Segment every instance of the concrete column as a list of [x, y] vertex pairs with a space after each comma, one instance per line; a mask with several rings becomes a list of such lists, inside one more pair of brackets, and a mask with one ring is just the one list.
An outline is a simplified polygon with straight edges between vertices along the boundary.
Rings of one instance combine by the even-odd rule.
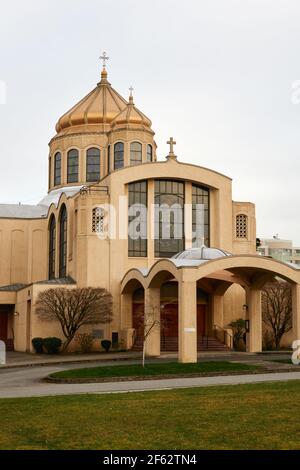
[[197, 363], [197, 295], [196, 282], [180, 282], [178, 286], [179, 317], [178, 331], [179, 339], [179, 362], [184, 363]]
[[246, 348], [247, 352], [262, 352], [262, 325], [261, 302], [261, 290], [252, 289], [250, 288], [247, 292], [247, 303], [248, 307], [246, 316], [249, 321], [249, 333], [246, 334]]
[[160, 288], [146, 288], [145, 291], [145, 332], [147, 332], [151, 327], [151, 331], [149, 335], [146, 340], [146, 356], [160, 356], [160, 329], [161, 331], [160, 322]]
[[300, 340], [300, 284], [294, 284], [296, 285], [292, 285], [292, 322], [293, 328], [292, 332], [293, 336], [293, 341], [296, 340]]

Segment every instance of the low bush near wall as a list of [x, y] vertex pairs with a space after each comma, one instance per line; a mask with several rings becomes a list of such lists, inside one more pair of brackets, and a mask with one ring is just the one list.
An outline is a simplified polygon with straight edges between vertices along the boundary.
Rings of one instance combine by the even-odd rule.
[[104, 352], [109, 352], [110, 348], [111, 348], [112, 342], [109, 340], [102, 340], [101, 343], [102, 348], [106, 351]]
[[76, 342], [79, 346], [79, 351], [82, 353], [89, 353], [93, 350], [94, 338], [92, 334], [88, 333], [79, 333], [75, 338]]
[[59, 353], [59, 350], [62, 345], [62, 340], [56, 337], [49, 337], [43, 339], [43, 347], [48, 354], [55, 354]]
[[33, 338], [32, 341], [33, 348], [34, 348], [36, 353], [38, 354], [42, 354], [43, 352], [43, 338], [37, 337], [35, 338]]

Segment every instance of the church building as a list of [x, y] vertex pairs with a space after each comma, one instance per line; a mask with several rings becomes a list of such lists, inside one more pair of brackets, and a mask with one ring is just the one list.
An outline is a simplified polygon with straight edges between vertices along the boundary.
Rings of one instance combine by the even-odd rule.
[[177, 351], [180, 362], [196, 362], [199, 350], [227, 350], [232, 348], [231, 322], [239, 318], [247, 319], [246, 348], [250, 353], [262, 350], [261, 288], [276, 276], [291, 283], [293, 295], [293, 327], [291, 339], [300, 339], [300, 272], [298, 267], [256, 254], [256, 234], [255, 205], [250, 202], [232, 201], [232, 179], [211, 169], [184, 162], [184, 156], [177, 158], [174, 138], [168, 140], [170, 151], [166, 158], [158, 158], [152, 121], [136, 107], [131, 89], [129, 99], [123, 98], [110, 84], [105, 64], [106, 54], [99, 82], [92, 91], [57, 120], [55, 134], [49, 144], [49, 186], [47, 195], [36, 205], [18, 205], [0, 204], [0, 337], [11, 350], [33, 352], [32, 338], [63, 335], [58, 323], [42, 321], [35, 312], [36, 299], [40, 292], [49, 288], [102, 287], [111, 293], [113, 300], [113, 321], [106, 325], [93, 325], [85, 330], [93, 334], [98, 349], [102, 339], [107, 339], [127, 350], [141, 348], [143, 328], [141, 320], [153, 322], [154, 326], [146, 341], [146, 351], [149, 356], [159, 356], [162, 350]]

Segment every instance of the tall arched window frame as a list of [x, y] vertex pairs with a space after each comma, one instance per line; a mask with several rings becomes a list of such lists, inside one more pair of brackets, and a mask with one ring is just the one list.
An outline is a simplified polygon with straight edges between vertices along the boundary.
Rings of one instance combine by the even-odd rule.
[[55, 278], [56, 264], [55, 266], [56, 254], [56, 220], [54, 215], [52, 215], [50, 219], [49, 228], [49, 263], [48, 276], [50, 280]]
[[68, 152], [67, 163], [67, 182], [70, 183], [78, 182], [79, 166], [79, 153], [77, 149], [72, 149]]
[[109, 144], [108, 148], [107, 157], [107, 172], [109, 175], [110, 171], [110, 153], [111, 147]]
[[247, 239], [248, 237], [248, 218], [246, 214], [238, 214], [236, 217], [236, 238], [243, 239]]
[[55, 154], [54, 161], [54, 186], [60, 185], [61, 183], [61, 163], [62, 161], [61, 154], [62, 153], [58, 152]]
[[117, 142], [114, 146], [114, 170], [125, 167], [124, 166], [124, 143], [120, 142]]
[[91, 148], [87, 150], [86, 159], [86, 181], [89, 182], [96, 182], [100, 180], [100, 150], [97, 148]]
[[152, 145], [148, 144], [147, 147], [147, 160], [148, 162], [152, 162], [153, 158], [153, 150]]
[[132, 142], [130, 145], [130, 164], [133, 165], [141, 164], [142, 162], [142, 144], [138, 142]]
[[59, 277], [61, 278], [65, 278], [67, 274], [67, 222], [68, 224], [67, 210], [65, 205], [63, 205], [60, 212], [59, 224], [60, 222], [59, 231]]

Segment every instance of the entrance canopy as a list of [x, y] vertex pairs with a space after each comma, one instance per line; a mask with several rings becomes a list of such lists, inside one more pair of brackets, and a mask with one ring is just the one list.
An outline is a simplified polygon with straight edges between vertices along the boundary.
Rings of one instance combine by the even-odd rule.
[[[261, 290], [265, 284], [278, 277], [292, 284], [293, 306], [293, 339], [300, 339], [300, 269], [296, 266], [287, 264], [270, 258], [254, 255], [231, 255], [227, 252], [214, 253], [213, 259], [209, 259], [209, 250], [205, 259], [191, 259], [184, 255], [169, 259], [163, 259], [156, 261], [150, 269], [131, 269], [125, 275], [121, 283], [122, 306], [128, 306], [130, 302], [130, 297], [137, 287], [143, 287], [145, 291], [145, 312], [154, 306], [158, 307], [160, 298], [160, 288], [165, 282], [172, 281], [178, 283], [179, 347], [179, 361], [184, 362], [197, 362], [197, 324], [196, 320], [197, 304], [197, 286], [209, 286], [214, 319], [223, 318], [223, 297], [227, 289], [234, 284], [238, 284], [246, 290], [247, 317], [251, 325], [247, 340], [247, 351], [252, 352], [260, 352], [262, 347]], [[149, 343], [157, 355], [159, 349], [158, 342], [153, 337]], [[121, 316], [126, 317], [125, 308]]]

